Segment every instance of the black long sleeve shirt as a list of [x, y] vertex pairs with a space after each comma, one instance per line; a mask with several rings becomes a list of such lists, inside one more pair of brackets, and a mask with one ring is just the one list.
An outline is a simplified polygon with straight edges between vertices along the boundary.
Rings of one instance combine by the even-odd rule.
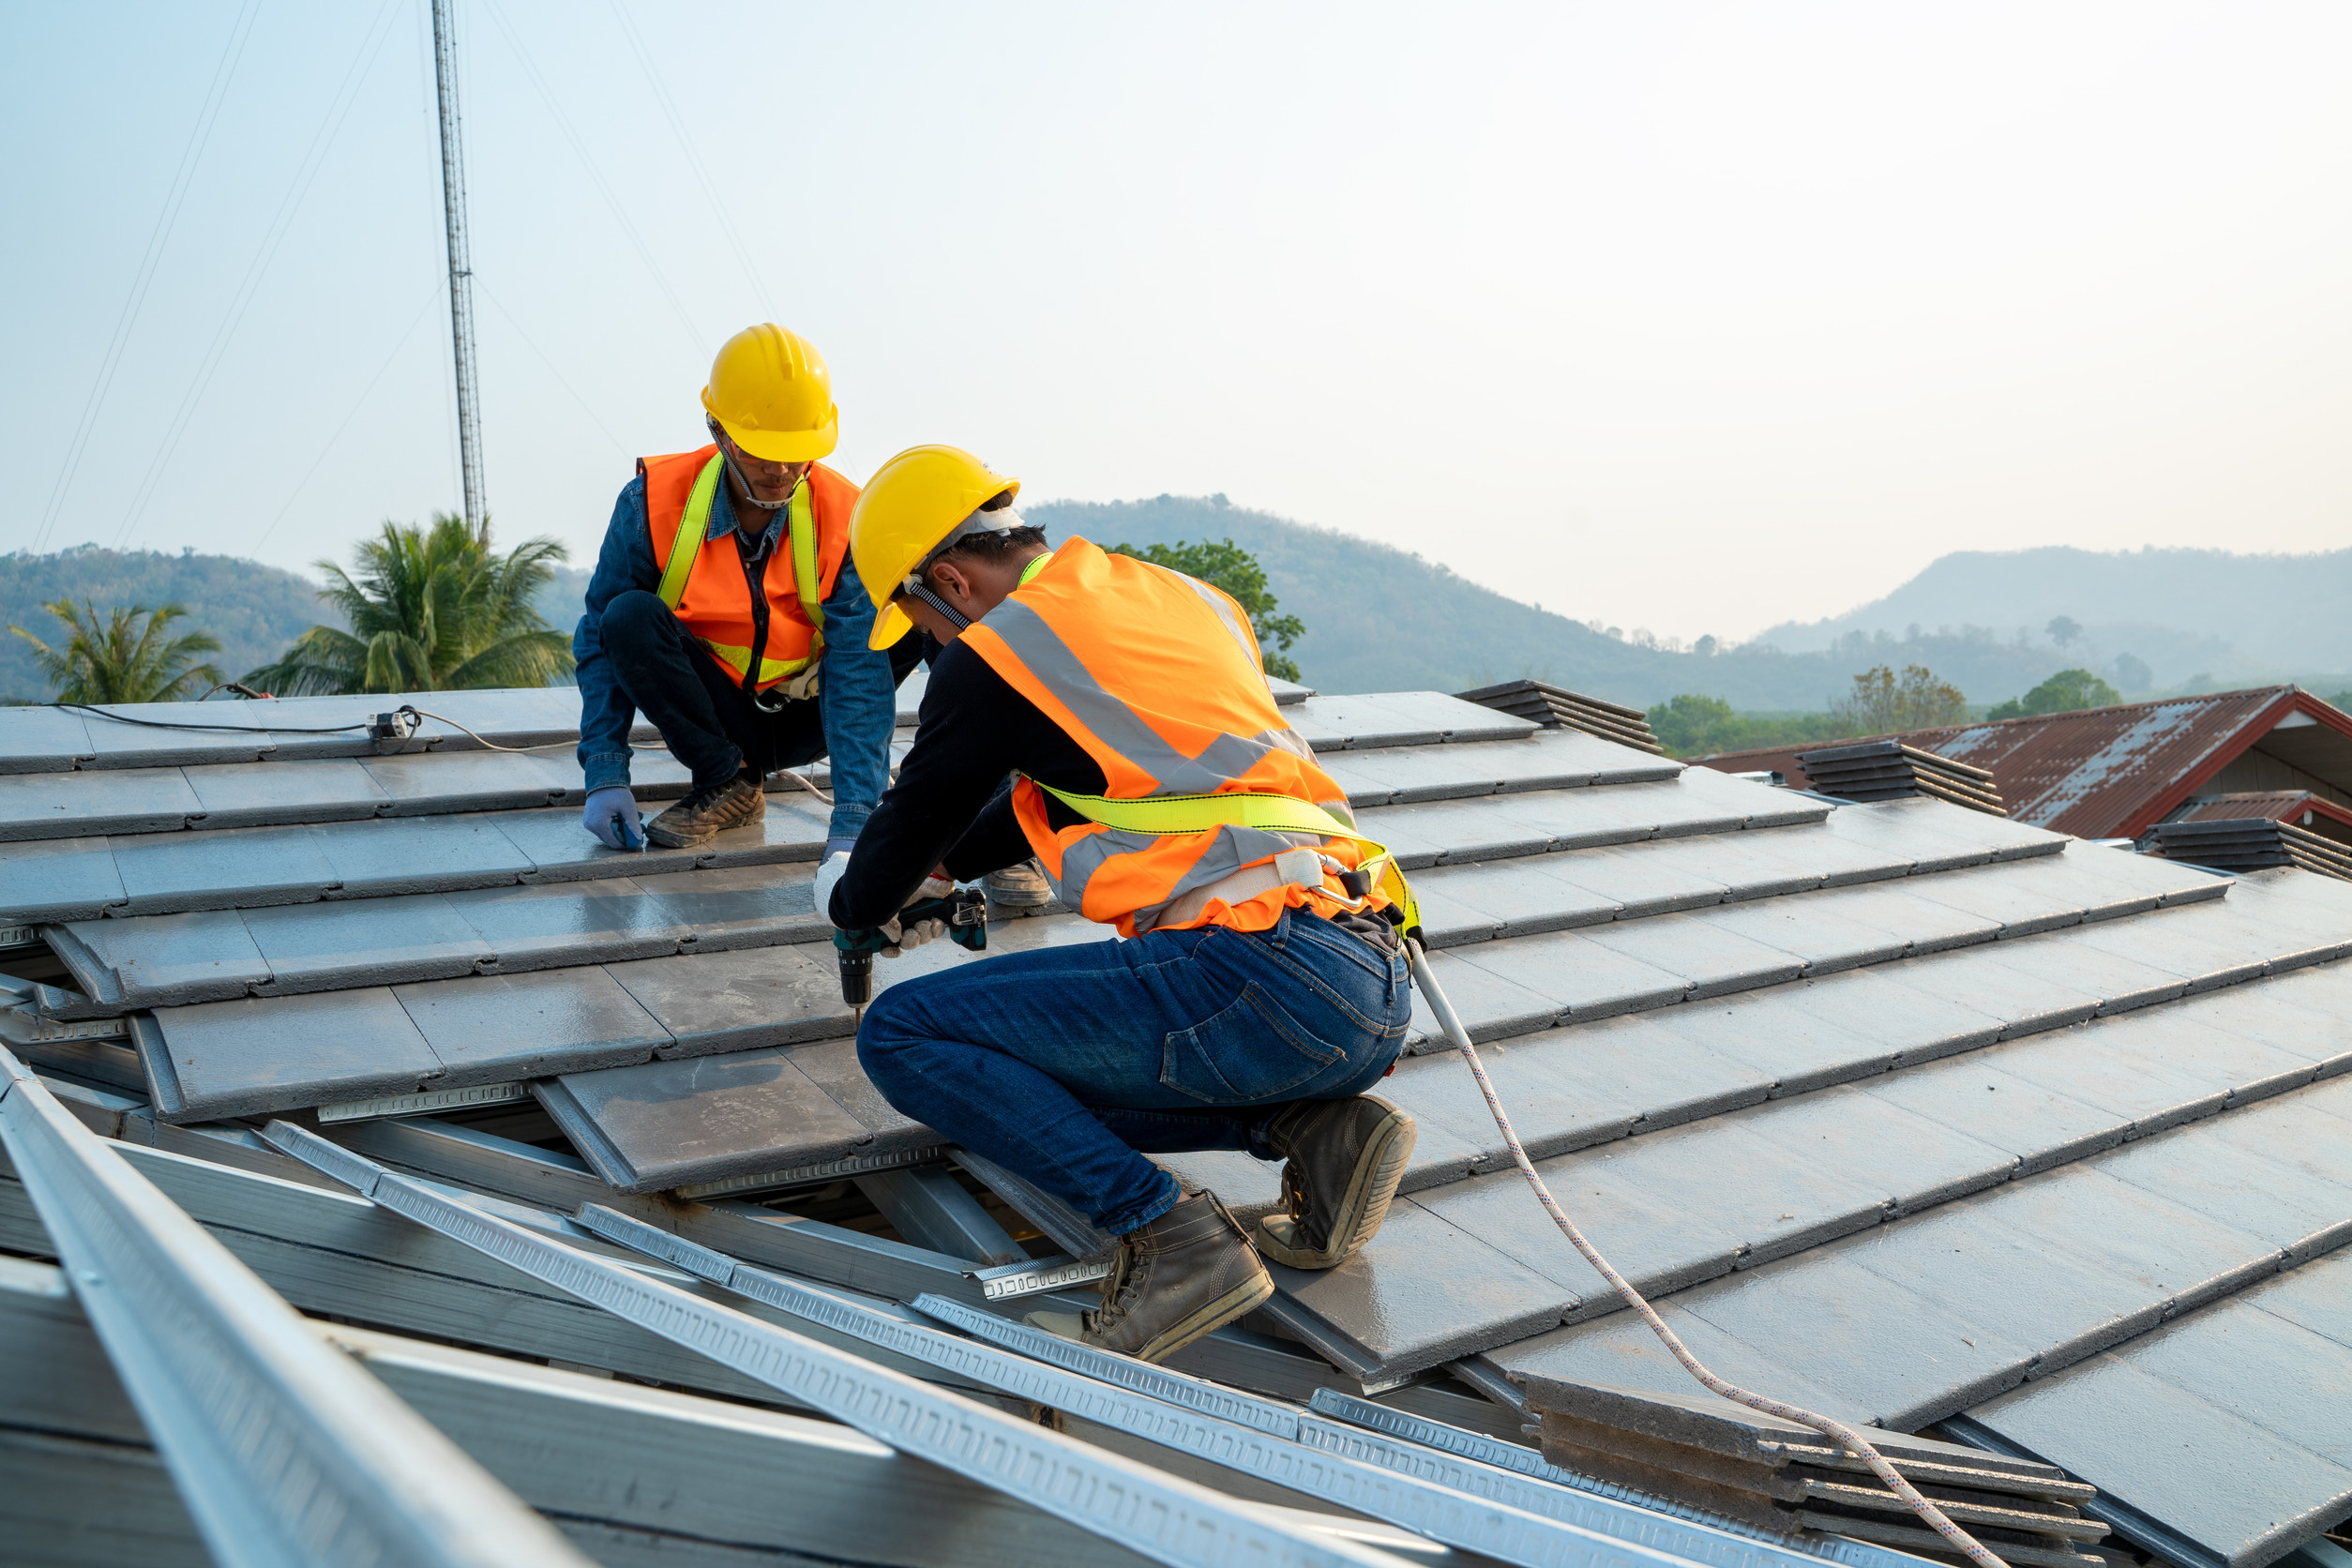
[[[1027, 859], [1033, 853], [1015, 817], [1006, 776], [1017, 771], [1074, 794], [1099, 795], [1108, 788], [1103, 769], [1057, 723], [1014, 688], [981, 656], [959, 641], [947, 645], [932, 666], [912, 748], [861, 833], [845, 875], [833, 895], [829, 916], [841, 928], [871, 928], [887, 922], [936, 865], [964, 882]], [[1058, 830], [1085, 820], [1048, 796], [1047, 821]]]

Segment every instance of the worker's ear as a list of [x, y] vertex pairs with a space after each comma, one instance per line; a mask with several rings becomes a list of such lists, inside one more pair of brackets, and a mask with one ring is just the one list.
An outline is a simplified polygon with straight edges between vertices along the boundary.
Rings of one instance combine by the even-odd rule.
[[952, 604], [968, 604], [974, 600], [973, 584], [959, 565], [951, 561], [942, 561], [934, 564], [930, 569], [933, 587]]

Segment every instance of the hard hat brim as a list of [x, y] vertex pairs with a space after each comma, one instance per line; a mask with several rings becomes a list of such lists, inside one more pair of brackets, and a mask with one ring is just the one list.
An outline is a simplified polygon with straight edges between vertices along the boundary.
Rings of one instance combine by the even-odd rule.
[[895, 603], [887, 603], [879, 607], [868, 644], [869, 650], [884, 650], [893, 646], [911, 631], [915, 629], [909, 614]]
[[805, 431], [775, 431], [756, 430], [720, 419], [723, 430], [742, 451], [762, 460], [776, 462], [796, 462], [819, 460], [833, 454], [837, 445], [837, 415], [817, 430]]

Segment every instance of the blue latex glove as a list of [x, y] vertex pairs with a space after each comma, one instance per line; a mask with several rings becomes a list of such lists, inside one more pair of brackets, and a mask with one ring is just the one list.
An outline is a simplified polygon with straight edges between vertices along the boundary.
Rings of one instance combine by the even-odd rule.
[[583, 827], [607, 847], [615, 850], [641, 851], [644, 847], [641, 815], [629, 786], [616, 785], [592, 791], [585, 799], [582, 815]]

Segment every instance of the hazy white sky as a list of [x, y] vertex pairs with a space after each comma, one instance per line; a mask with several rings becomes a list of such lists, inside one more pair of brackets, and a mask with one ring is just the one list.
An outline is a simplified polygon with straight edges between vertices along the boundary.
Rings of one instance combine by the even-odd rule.
[[[833, 364], [852, 478], [915, 441], [955, 441], [1026, 479], [1031, 500], [1204, 492], [1408, 546], [1520, 598], [1663, 635], [1736, 637], [1871, 598], [1952, 548], [2189, 544], [2302, 551], [2352, 545], [2352, 8], [2340, 5], [740, 6], [459, 0], [489, 498], [504, 538], [553, 533], [589, 560], [634, 455], [700, 443], [699, 389], [716, 342], [762, 317], [805, 331]], [[0, 15], [0, 117], [10, 239], [0, 250], [0, 459], [17, 477], [0, 550], [84, 541], [232, 551], [299, 567], [375, 527], [458, 503], [426, 0], [194, 0], [164, 7], [9, 5]], [[243, 45], [94, 412], [91, 401], [227, 48]], [[723, 193], [724, 223], [698, 180], [687, 139]]]

